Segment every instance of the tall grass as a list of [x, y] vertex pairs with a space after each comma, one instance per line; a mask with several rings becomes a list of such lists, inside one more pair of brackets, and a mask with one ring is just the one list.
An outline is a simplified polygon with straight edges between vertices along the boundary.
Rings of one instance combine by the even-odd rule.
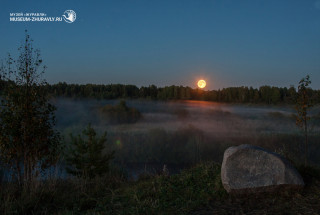
[[83, 213], [124, 214], [157, 214], [160, 210], [164, 214], [174, 211], [186, 212], [206, 203], [213, 198], [220, 198], [226, 195], [222, 187], [220, 180], [220, 165], [209, 163], [197, 166], [178, 175], [173, 176], [161, 175], [156, 175], [146, 179], [135, 182], [125, 180], [111, 175], [90, 179], [74, 178], [54, 180], [37, 181], [27, 187], [20, 188], [17, 184], [10, 182], [1, 184], [1, 189], [0, 198], [2, 203], [0, 206], [0, 214], [61, 214], [68, 213], [72, 214]]
[[121, 178], [110, 175], [89, 179], [74, 178], [33, 182], [31, 186], [22, 189], [13, 183], [2, 183], [0, 191], [0, 214], [119, 214], [127, 215], [150, 214], [192, 214], [196, 215], [213, 214], [320, 214], [320, 169], [309, 167], [300, 170], [306, 183], [306, 187], [299, 191], [292, 191], [284, 190], [277, 193], [252, 194], [241, 196], [230, 196], [223, 188], [220, 177], [220, 165], [210, 162], [199, 164], [176, 175], [169, 176], [165, 174], [155, 175], [135, 181], [127, 181]]

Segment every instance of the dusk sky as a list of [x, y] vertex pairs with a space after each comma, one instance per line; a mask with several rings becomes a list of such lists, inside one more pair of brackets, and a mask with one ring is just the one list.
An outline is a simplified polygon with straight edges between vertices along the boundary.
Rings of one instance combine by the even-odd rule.
[[[45, 78], [50, 83], [65, 82], [69, 83], [124, 84], [133, 84], [139, 86], [148, 86], [152, 84], [158, 86], [181, 85], [195, 88], [197, 79], [203, 78], [209, 83], [205, 89], [215, 89], [234, 86], [249, 86], [258, 87], [264, 85], [287, 87], [297, 84], [301, 78], [308, 74], [312, 77], [312, 88], [320, 90], [320, 0], [145, 0], [65, 1], [61, 0], [47, 1], [28, 1], [0, 0], [0, 59], [4, 59], [8, 52], [17, 57], [17, 49], [24, 39], [26, 28], [34, 41], [33, 46], [40, 49], [44, 63], [47, 67]], [[54, 21], [18, 22], [10, 21], [10, 13], [45, 13], [47, 17], [61, 17], [68, 8], [76, 12], [76, 20], [72, 23]]]

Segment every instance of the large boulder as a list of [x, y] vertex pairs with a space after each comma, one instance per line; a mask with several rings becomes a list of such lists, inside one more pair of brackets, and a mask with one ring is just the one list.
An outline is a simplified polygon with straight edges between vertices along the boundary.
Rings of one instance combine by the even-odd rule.
[[305, 186], [302, 178], [296, 169], [284, 158], [278, 154], [266, 150], [260, 147], [249, 145], [241, 145], [236, 147], [230, 147], [225, 151], [221, 171], [221, 175], [222, 183], [227, 192], [232, 193], [262, 192], [277, 189], [280, 187], [299, 188]]

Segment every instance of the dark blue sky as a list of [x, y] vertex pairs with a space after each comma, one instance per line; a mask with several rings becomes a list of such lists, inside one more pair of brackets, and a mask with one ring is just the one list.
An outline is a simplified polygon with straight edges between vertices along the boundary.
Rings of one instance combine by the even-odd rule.
[[[8, 52], [16, 55], [18, 47], [24, 38], [24, 30], [27, 29], [34, 40], [34, 46], [40, 49], [45, 63], [48, 68], [44, 77], [51, 83], [65, 81], [69, 83], [97, 83], [108, 84], [112, 83], [133, 84], [138, 86], [154, 84], [158, 86], [177, 85], [196, 87], [196, 79], [203, 78], [208, 81], [208, 89], [215, 89], [232, 86], [250, 86], [257, 87], [263, 85], [284, 86], [297, 85], [298, 80], [310, 73], [313, 88], [320, 89], [320, 0], [178, 0], [147, 0], [65, 1], [61, 0], [47, 1], [28, 1], [0, 0], [0, 58], [4, 58]], [[9, 22], [9, 13], [24, 12], [45, 13], [49, 16], [61, 16], [66, 9], [73, 9], [78, 16], [74, 23], [58, 22]]]

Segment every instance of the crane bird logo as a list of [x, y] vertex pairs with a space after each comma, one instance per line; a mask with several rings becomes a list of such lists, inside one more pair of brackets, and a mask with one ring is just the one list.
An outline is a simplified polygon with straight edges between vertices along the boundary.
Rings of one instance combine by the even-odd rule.
[[63, 16], [65, 22], [66, 21], [68, 23], [73, 23], [76, 19], [76, 13], [72, 10], [66, 10], [62, 16]]

